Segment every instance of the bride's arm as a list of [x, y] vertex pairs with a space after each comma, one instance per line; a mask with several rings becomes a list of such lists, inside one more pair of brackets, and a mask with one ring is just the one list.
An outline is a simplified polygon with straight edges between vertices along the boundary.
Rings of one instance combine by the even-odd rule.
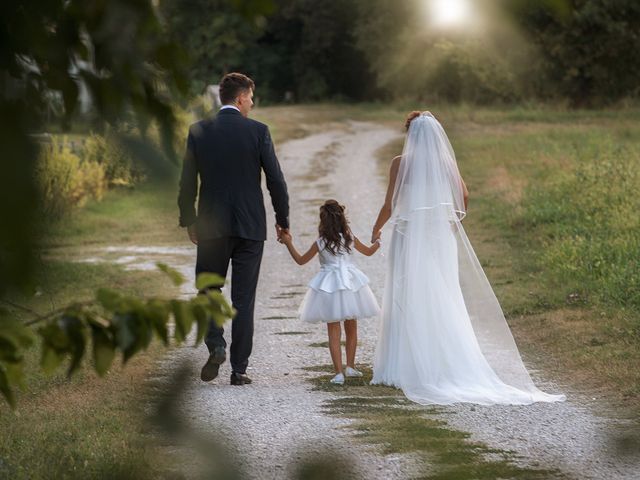
[[376, 239], [380, 238], [382, 228], [390, 218], [392, 211], [392, 201], [395, 187], [396, 179], [398, 172], [401, 159], [401, 156], [397, 156], [393, 160], [391, 164], [389, 178], [389, 182], [384, 204], [381, 208], [372, 231], [372, 235], [371, 242], [374, 243]]
[[380, 247], [380, 241], [378, 240], [374, 242], [371, 246], [367, 246], [362, 243], [357, 237], [354, 237], [354, 245], [357, 251], [364, 255], [369, 256], [373, 255]]
[[460, 177], [461, 183], [462, 183], [463, 193], [463, 197], [465, 212], [468, 208], [468, 205], [469, 193], [466, 185], [462, 177]]

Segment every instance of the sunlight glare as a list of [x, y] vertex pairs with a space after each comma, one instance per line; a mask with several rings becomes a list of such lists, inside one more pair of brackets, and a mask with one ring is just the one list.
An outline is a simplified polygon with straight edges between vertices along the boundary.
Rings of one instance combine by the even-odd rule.
[[471, 9], [470, 0], [430, 0], [430, 9], [434, 25], [441, 27], [452, 27], [459, 26], [468, 22], [471, 18]]

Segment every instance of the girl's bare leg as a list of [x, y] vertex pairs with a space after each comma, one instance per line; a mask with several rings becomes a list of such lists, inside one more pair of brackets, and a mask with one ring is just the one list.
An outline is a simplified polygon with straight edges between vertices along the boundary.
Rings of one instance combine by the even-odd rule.
[[329, 347], [332, 360], [336, 374], [342, 373], [342, 366], [341, 343], [341, 329], [340, 322], [330, 322], [332, 323], [327, 323], [327, 327], [329, 340]]
[[357, 320], [355, 319], [344, 320], [344, 325], [346, 340], [346, 358], [348, 367], [355, 368], [355, 356], [357, 345]]

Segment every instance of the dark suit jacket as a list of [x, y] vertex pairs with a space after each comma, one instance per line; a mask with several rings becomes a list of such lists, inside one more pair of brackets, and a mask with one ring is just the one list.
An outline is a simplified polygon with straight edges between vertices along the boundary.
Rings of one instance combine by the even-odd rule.
[[[278, 224], [285, 229], [289, 227], [288, 217], [289, 213], [287, 186], [276, 156], [268, 127], [260, 122], [244, 117], [236, 109], [224, 109], [219, 112], [216, 117], [200, 121], [190, 127], [182, 173], [178, 200], [181, 226], [189, 226], [197, 222], [198, 239], [212, 239], [232, 236], [261, 241], [266, 240], [266, 219], [261, 182], [261, 170], [265, 172], [267, 187], [270, 193]], [[197, 216], [194, 207], [198, 185], [198, 175], [200, 179]]]

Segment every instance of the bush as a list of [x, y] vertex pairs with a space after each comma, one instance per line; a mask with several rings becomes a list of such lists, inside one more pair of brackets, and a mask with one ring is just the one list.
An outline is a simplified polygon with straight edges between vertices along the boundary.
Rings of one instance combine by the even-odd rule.
[[446, 41], [442, 41], [435, 44], [431, 55], [427, 57], [431, 68], [424, 68], [423, 92], [430, 92], [430, 96], [450, 102], [469, 102], [473, 104], [507, 103], [517, 101], [520, 97], [519, 85], [511, 68], [506, 62], [485, 51], [483, 45], [477, 46], [471, 44], [461, 45]]
[[201, 118], [205, 118], [210, 116], [214, 116], [217, 112], [213, 112], [209, 105], [209, 110], [201, 117], [196, 117], [192, 112], [192, 110], [180, 108], [176, 108], [174, 112], [176, 120], [176, 124], [174, 130], [174, 148], [180, 159], [185, 151], [186, 142], [190, 125], [194, 123]]
[[134, 166], [131, 158], [127, 152], [114, 140], [108, 136], [103, 136], [95, 134], [91, 134], [84, 144], [83, 157], [85, 161], [98, 164], [103, 166], [106, 178], [110, 186], [119, 185], [131, 186], [140, 181], [144, 176], [142, 171]]
[[51, 143], [41, 147], [38, 165], [36, 172], [42, 199], [42, 209], [45, 217], [51, 219], [59, 218], [76, 206], [81, 206], [88, 198], [101, 199], [107, 187], [105, 171], [102, 165], [92, 160], [82, 160], [72, 151], [65, 140], [60, 140], [54, 137]]

